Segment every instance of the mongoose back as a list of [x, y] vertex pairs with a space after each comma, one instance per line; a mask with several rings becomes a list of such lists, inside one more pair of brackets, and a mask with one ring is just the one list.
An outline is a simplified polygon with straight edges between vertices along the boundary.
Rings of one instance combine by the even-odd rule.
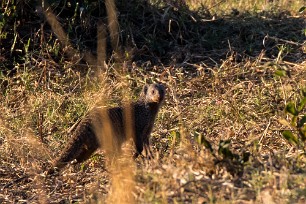
[[[107, 138], [114, 146], [114, 150], [119, 150], [123, 142], [127, 140], [126, 131], [127, 133], [126, 123], [124, 119], [124, 115], [127, 110], [128, 109], [132, 118], [131, 123], [134, 135], [133, 139], [136, 149], [136, 153], [134, 154], [134, 158], [140, 155], [144, 148], [147, 156], [151, 157], [152, 155], [149, 144], [149, 140], [150, 134], [153, 128], [154, 122], [159, 109], [165, 97], [165, 89], [163, 85], [159, 84], [144, 85], [138, 100], [126, 106], [122, 106], [105, 109], [97, 108], [92, 109], [79, 123], [75, 129], [71, 138], [66, 147], [62, 152], [59, 157], [54, 160], [52, 169], [50, 169], [48, 173], [52, 173], [55, 167], [59, 169], [65, 166], [69, 162], [75, 160], [78, 162], [82, 162], [86, 160], [100, 147], [105, 148], [105, 146], [110, 144], [102, 144], [106, 137], [113, 137], [111, 138]], [[109, 132], [102, 130], [107, 128], [107, 123], [109, 128], [111, 128], [111, 133], [109, 136]]]

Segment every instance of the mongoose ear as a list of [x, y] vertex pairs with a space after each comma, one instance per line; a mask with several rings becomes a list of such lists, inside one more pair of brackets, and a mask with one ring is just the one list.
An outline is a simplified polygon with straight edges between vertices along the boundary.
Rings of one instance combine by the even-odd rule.
[[149, 85], [147, 83], [143, 88], [141, 94], [141, 96], [145, 97], [147, 93]]

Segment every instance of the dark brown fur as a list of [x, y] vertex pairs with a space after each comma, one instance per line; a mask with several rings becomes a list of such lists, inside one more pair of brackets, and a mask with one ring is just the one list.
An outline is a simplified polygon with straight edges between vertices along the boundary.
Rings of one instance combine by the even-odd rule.
[[[131, 113], [129, 115], [132, 119], [130, 124], [134, 136], [133, 138], [136, 148], [135, 158], [142, 153], [144, 147], [147, 156], [151, 157], [152, 155], [149, 144], [149, 137], [153, 127], [156, 116], [165, 96], [165, 88], [160, 84], [145, 85], [138, 101], [122, 107], [116, 107], [107, 109], [95, 108], [88, 113], [79, 123], [75, 129], [72, 137], [66, 147], [55, 161], [53, 167], [61, 168], [71, 161], [75, 160], [78, 162], [86, 161], [97, 149], [101, 147], [104, 149], [111, 149], [114, 151], [119, 151], [123, 142], [127, 141], [127, 133], [129, 129], [125, 128], [127, 124], [124, 119], [127, 113]], [[110, 129], [110, 131], [105, 131], [105, 129]], [[111, 144], [115, 146], [110, 148]], [[51, 169], [49, 173], [54, 172]], [[107, 143], [104, 141], [111, 141]]]

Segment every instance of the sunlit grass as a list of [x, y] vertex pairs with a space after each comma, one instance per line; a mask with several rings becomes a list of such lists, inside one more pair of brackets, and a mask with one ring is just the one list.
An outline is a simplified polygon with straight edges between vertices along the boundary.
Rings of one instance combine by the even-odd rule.
[[259, 0], [248, 0], [244, 1], [228, 0], [213, 1], [209, 0], [186, 0], [186, 4], [192, 9], [196, 10], [201, 7], [207, 8], [210, 13], [218, 15], [231, 14], [238, 14], [237, 11], [242, 13], [246, 12], [255, 13], [265, 12], [272, 13], [277, 13], [284, 10], [289, 11], [294, 15], [299, 14], [299, 9], [306, 5], [303, 0], [292, 1], [286, 0], [275, 1]]
[[[283, 130], [287, 129], [292, 117], [285, 112], [285, 106], [291, 101], [300, 101], [300, 92], [306, 86], [305, 49], [303, 30], [303, 16], [297, 12], [303, 5], [304, 1], [262, 1], [258, 0], [238, 1], [191, 1], [185, 1], [191, 10], [187, 10], [175, 1], [162, 2], [163, 9], [159, 10], [161, 6], [118, 4], [118, 8], [134, 8], [117, 19], [120, 24], [120, 40], [127, 38], [127, 46], [136, 46], [126, 49], [126, 58], [118, 60], [116, 53], [98, 53], [97, 57], [84, 50], [83, 38], [78, 39], [76, 30], [70, 29], [68, 42], [64, 29], [42, 30], [31, 33], [32, 41], [28, 36], [22, 40], [14, 29], [4, 29], [0, 31], [9, 33], [18, 40], [12, 49], [18, 57], [10, 57], [11, 48], [5, 43], [1, 51], [0, 62], [3, 68], [0, 73], [0, 202], [50, 202], [169, 203], [209, 203], [280, 202], [296, 203], [305, 201], [305, 153], [302, 148], [288, 142], [281, 134]], [[49, 164], [61, 151], [69, 139], [71, 128], [94, 106], [115, 106], [131, 100], [136, 100], [143, 84], [162, 81], [166, 87], [166, 100], [158, 115], [151, 138], [154, 157], [151, 161], [141, 157], [134, 161], [130, 156], [130, 145], [124, 146], [123, 154], [115, 160], [106, 156], [102, 149], [89, 160], [79, 165], [68, 165], [60, 174], [47, 177], [43, 174]], [[97, 17], [90, 19], [90, 12], [81, 22], [81, 28], [90, 25], [83, 34], [93, 29]], [[62, 23], [53, 25], [73, 27], [77, 22], [77, 15], [66, 21], [59, 16], [55, 19]], [[226, 154], [219, 151], [221, 141], [230, 141], [227, 155], [233, 154], [238, 158], [224, 158]], [[118, 50], [115, 29], [116, 25], [112, 27], [113, 34], [110, 44]], [[105, 51], [105, 35], [100, 35], [99, 51]], [[244, 152], [250, 152], [250, 157], [244, 164], [241, 159]], [[290, 77], [278, 77], [275, 72], [290, 73]], [[206, 10], [198, 16], [192, 11], [200, 11], [200, 5]], [[106, 69], [105, 73], [100, 73], [99, 68]], [[106, 25], [98, 29], [106, 29]]]

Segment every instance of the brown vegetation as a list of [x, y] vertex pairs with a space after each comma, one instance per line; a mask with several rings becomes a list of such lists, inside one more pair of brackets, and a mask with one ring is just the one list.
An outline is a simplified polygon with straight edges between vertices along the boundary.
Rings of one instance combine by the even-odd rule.
[[[2, 2], [0, 21], [0, 88], [0, 202], [5, 203], [57, 203], [82, 202], [193, 203], [304, 203], [306, 190], [305, 141], [291, 137], [286, 139], [281, 133], [288, 129], [298, 136], [295, 126], [297, 120], [305, 115], [305, 107], [293, 118], [287, 104], [301, 104], [306, 84], [305, 14], [302, 7], [303, 1], [284, 1], [274, 2], [250, 0], [242, 4], [230, 1], [210, 2], [202, 1], [202, 6], [196, 1], [158, 1], [154, 4], [137, 0], [116, 2], [117, 18], [120, 31], [118, 48], [115, 34], [108, 38], [111, 29], [116, 30], [116, 26], [110, 27], [106, 13], [110, 12], [101, 1], [77, 5], [85, 8], [83, 15], [74, 6], [51, 4], [52, 11], [62, 30], [69, 38], [60, 38], [44, 14], [35, 11], [35, 5], [30, 0], [17, 2], [15, 8], [12, 1]], [[150, 160], [139, 158], [134, 162], [128, 155], [130, 145], [123, 146], [122, 154], [115, 160], [110, 160], [99, 151], [84, 163], [67, 167], [58, 175], [44, 176], [45, 165], [54, 159], [69, 139], [69, 129], [93, 107], [104, 105], [113, 105], [136, 98], [143, 84], [161, 82], [167, 85], [167, 98], [159, 113], [151, 138], [154, 157]], [[97, 35], [97, 30], [104, 31], [101, 35]], [[106, 61], [97, 60], [97, 55]], [[110, 3], [108, 9], [114, 7]]]

